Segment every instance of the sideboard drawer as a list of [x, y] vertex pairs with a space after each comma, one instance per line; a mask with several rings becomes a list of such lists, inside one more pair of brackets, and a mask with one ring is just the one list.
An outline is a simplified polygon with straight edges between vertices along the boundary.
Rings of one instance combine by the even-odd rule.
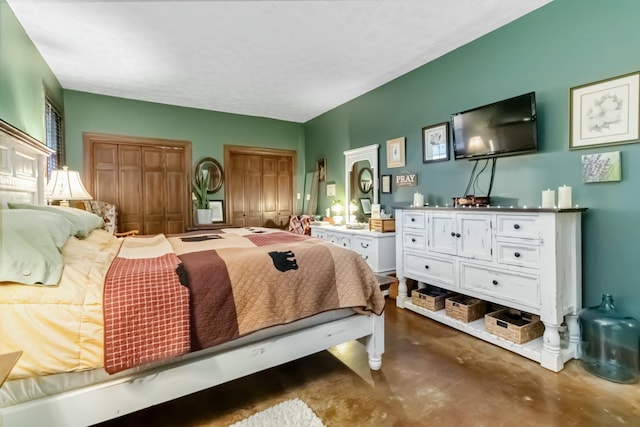
[[424, 250], [427, 246], [426, 241], [426, 237], [423, 233], [409, 232], [405, 232], [403, 235], [403, 246], [408, 249], [420, 249]]
[[460, 264], [460, 283], [462, 288], [472, 290], [503, 299], [506, 303], [513, 301], [536, 308], [540, 306], [540, 289], [538, 276], [521, 274], [509, 273], [502, 271], [464, 263]]
[[404, 264], [405, 272], [410, 273], [414, 273], [410, 276], [423, 279], [426, 282], [436, 285], [440, 282], [451, 286], [455, 286], [455, 272], [456, 262], [451, 259], [434, 258], [428, 256], [405, 253]]
[[538, 217], [529, 215], [498, 215], [497, 216], [497, 237], [507, 237], [529, 239], [538, 239], [540, 235]]
[[540, 247], [537, 245], [530, 245], [514, 243], [497, 242], [497, 257], [499, 263], [532, 268], [539, 269], [540, 265]]
[[425, 229], [426, 222], [425, 219], [425, 213], [423, 212], [407, 211], [403, 211], [403, 225], [405, 228], [418, 229]]

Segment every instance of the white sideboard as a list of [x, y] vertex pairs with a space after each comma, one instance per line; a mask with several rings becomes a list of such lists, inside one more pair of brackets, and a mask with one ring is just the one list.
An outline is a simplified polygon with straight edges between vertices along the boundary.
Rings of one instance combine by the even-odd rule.
[[[396, 300], [397, 306], [416, 312], [536, 361], [546, 368], [556, 372], [560, 371], [568, 360], [576, 357], [580, 338], [576, 316], [582, 305], [581, 280], [581, 214], [586, 209], [523, 209], [482, 207], [458, 208], [435, 208], [409, 208], [396, 210], [396, 272], [399, 279], [399, 294]], [[466, 324], [446, 315], [445, 310], [431, 311], [413, 304], [407, 294], [407, 278], [538, 315], [546, 327], [542, 337], [521, 345], [511, 342], [485, 331], [483, 318]], [[569, 346], [562, 346], [559, 329], [565, 321], [569, 331]]]
[[311, 236], [332, 242], [355, 251], [361, 255], [375, 273], [380, 274], [387, 274], [395, 272], [396, 252], [395, 254], [396, 242], [396, 234], [392, 232], [383, 233], [366, 229], [349, 229], [345, 226], [323, 225], [311, 225]]

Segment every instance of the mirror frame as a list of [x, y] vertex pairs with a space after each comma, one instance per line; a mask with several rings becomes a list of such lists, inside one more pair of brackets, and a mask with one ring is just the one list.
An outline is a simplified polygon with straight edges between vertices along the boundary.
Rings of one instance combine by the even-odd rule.
[[[211, 157], [206, 157], [199, 161], [196, 167], [194, 176], [199, 176], [201, 172], [205, 168], [209, 170], [209, 183], [207, 189], [207, 193], [211, 194], [215, 193], [221, 189], [224, 181], [224, 176], [222, 168], [219, 162]], [[218, 179], [216, 180], [211, 172], [211, 169], [215, 169]]]
[[350, 185], [353, 166], [356, 162], [364, 160], [369, 161], [373, 183], [372, 204], [378, 204], [378, 156], [379, 144], [375, 144], [371, 145], [350, 150], [344, 151], [345, 159], [345, 201], [344, 212], [349, 212], [349, 203], [352, 197]]

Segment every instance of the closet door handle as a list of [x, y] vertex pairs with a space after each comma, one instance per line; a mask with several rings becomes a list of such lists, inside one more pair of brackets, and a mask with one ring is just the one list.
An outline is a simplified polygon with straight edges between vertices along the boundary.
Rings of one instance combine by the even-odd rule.
[[460, 238], [461, 236], [461, 234], [460, 233], [456, 233], [455, 236], [456, 238]]

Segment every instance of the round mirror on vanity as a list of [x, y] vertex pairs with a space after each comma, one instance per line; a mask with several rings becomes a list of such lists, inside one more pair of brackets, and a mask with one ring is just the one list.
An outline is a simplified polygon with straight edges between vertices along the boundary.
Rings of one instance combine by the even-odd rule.
[[359, 190], [363, 193], [369, 193], [373, 188], [373, 175], [371, 169], [367, 167], [363, 167], [359, 172], [358, 177], [358, 184]]

